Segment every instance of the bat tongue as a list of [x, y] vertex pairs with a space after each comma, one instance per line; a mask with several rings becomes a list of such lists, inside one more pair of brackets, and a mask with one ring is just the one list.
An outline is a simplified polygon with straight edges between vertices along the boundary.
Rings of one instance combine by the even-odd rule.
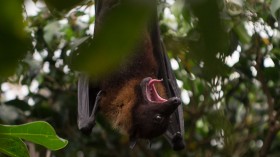
[[163, 103], [167, 101], [167, 100], [161, 97], [158, 93], [156, 89], [155, 84], [156, 83], [162, 82], [162, 80], [154, 79], [152, 79], [148, 82], [146, 90], [147, 99], [152, 102], [159, 103]]

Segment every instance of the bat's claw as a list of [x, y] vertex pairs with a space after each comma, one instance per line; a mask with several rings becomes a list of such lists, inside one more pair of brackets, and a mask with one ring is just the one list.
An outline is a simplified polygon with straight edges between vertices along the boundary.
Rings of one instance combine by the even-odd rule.
[[133, 149], [135, 146], [137, 142], [137, 140], [135, 139], [130, 139], [130, 146], [129, 144], [130, 149]]
[[152, 145], [152, 144], [151, 140], [146, 141], [148, 142], [148, 148], [151, 149]]

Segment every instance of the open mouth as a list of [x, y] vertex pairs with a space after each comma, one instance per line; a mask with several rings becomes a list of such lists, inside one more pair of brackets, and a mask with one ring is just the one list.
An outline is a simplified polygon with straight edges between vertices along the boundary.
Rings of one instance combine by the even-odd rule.
[[161, 97], [158, 93], [155, 86], [155, 83], [159, 83], [163, 81], [163, 80], [154, 79], [150, 79], [148, 83], [146, 85], [146, 94], [148, 101], [156, 103], [163, 103], [167, 101], [167, 100]]

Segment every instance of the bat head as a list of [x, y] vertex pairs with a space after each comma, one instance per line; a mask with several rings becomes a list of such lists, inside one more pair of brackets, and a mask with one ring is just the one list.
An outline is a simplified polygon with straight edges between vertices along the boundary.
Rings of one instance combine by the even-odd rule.
[[140, 84], [142, 96], [143, 96], [143, 100], [142, 103], [139, 103], [134, 111], [133, 115], [134, 119], [134, 129], [133, 131], [136, 137], [147, 139], [150, 139], [158, 136], [164, 133], [167, 129], [169, 124], [170, 118], [170, 116], [176, 109], [181, 102], [180, 98], [174, 97], [166, 99], [162, 98], [158, 93], [155, 86], [155, 83], [161, 82], [162, 80], [153, 79], [149, 77], [147, 77], [142, 80]]

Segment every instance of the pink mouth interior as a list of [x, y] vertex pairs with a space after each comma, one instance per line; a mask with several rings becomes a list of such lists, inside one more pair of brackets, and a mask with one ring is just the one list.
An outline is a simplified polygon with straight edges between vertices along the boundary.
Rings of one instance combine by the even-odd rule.
[[158, 93], [156, 89], [154, 84], [158, 82], [160, 82], [163, 80], [151, 79], [147, 85], [146, 92], [147, 97], [149, 101], [158, 103], [162, 103], [167, 101], [167, 100], [161, 97]]

